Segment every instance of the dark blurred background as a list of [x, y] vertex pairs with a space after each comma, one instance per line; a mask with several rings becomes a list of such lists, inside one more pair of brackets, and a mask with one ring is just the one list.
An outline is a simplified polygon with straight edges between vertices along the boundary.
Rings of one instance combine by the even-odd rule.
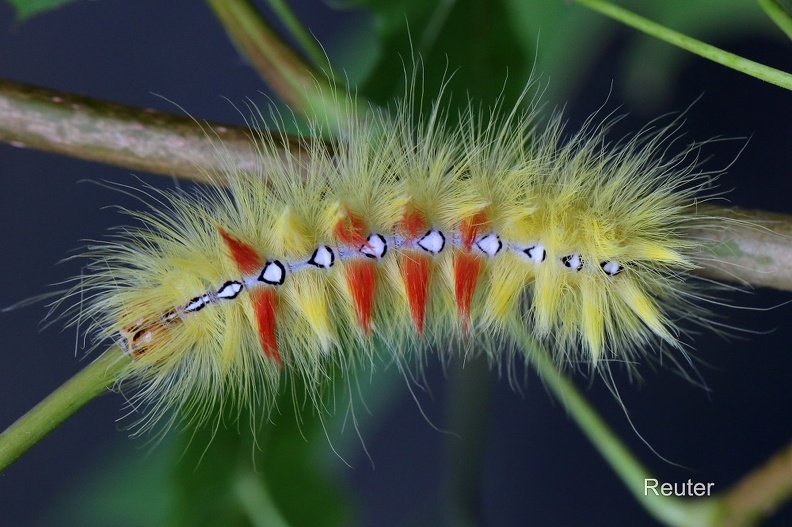
[[[318, 444], [340, 486], [351, 488], [354, 526], [436, 525], [441, 521], [450, 478], [449, 455], [466, 440], [481, 440], [479, 475], [465, 480], [470, 489], [469, 504], [484, 525], [606, 526], [653, 523], [532, 372], [520, 374], [519, 393], [495, 372], [482, 376], [476, 366], [454, 361], [445, 368], [429, 359], [426, 391], [415, 389], [419, 407], [394, 369], [372, 380], [390, 387], [374, 395], [372, 417], [357, 403], [364, 444], [349, 431]], [[643, 442], [600, 379], [575, 378], [604, 417], [662, 482], [711, 481], [722, 491], [792, 439], [790, 374], [792, 365], [789, 293], [758, 289], [727, 295], [727, 302], [747, 309], [717, 309], [725, 322], [752, 331], [726, 341], [703, 333], [692, 342], [708, 390], [693, 386], [668, 368], [641, 367], [644, 382], [631, 384], [624, 372], [615, 372], [619, 388], [634, 427], [652, 448], [674, 464], [661, 460]], [[233, 105], [251, 98], [265, 104], [266, 87], [236, 52], [206, 6], [189, 0], [81, 1], [17, 25], [10, 7], [0, 3], [0, 77], [139, 106], [179, 112], [157, 94], [174, 101], [196, 117], [242, 124], [242, 118]], [[565, 74], [539, 70], [554, 96], [564, 96], [571, 130], [601, 106], [629, 114], [613, 132], [618, 138], [663, 113], [686, 109], [685, 139], [744, 138], [711, 145], [704, 150], [713, 156], [707, 168], [731, 167], [720, 183], [734, 205], [790, 213], [792, 94], [682, 52], [667, 62], [639, 58], [674, 53], [579, 7], [565, 5], [561, 15], [589, 16], [591, 29], [603, 34], [596, 47], [579, 50], [585, 61]], [[106, 394], [67, 421], [0, 476], [0, 525], [167, 525], [168, 496], [143, 482], [169, 479], [169, 469], [157, 460], [171, 457], [180, 443], [168, 440], [152, 450], [145, 439], [128, 439], [119, 394]], [[79, 261], [56, 263], [123, 220], [109, 205], [139, 206], [132, 199], [93, 182], [131, 182], [130, 171], [0, 144], [0, 280], [0, 303], [4, 306], [50, 290], [48, 286], [80, 274]], [[39, 328], [46, 308], [36, 305], [0, 314], [0, 427], [5, 427], [84, 366], [74, 329]], [[356, 82], [375, 63], [372, 18], [363, 10], [336, 11], [324, 3], [295, 2], [300, 17], [326, 49], [333, 62]], [[791, 72], [792, 44], [768, 24], [756, 20], [740, 31], [705, 34], [711, 43]], [[481, 403], [490, 407], [477, 431], [451, 429], [460, 387], [479, 385]], [[574, 48], [578, 35], [556, 36], [549, 31], [529, 38], [539, 44], [537, 70], [559, 40]], [[792, 525], [792, 506], [785, 507], [767, 525]], [[173, 188], [174, 180], [138, 173], [143, 182]], [[350, 469], [331, 450], [338, 445]], [[661, 62], [672, 65], [658, 74]]]

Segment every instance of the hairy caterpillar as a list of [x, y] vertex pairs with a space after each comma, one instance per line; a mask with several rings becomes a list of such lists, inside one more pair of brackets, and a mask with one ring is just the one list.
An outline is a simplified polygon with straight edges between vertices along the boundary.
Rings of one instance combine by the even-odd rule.
[[[369, 119], [351, 110], [337, 145], [327, 149], [319, 122], [302, 146], [307, 155], [287, 155], [284, 164], [262, 166], [253, 174], [231, 169], [213, 176], [217, 184], [191, 194], [155, 193], [149, 211], [129, 212], [142, 226], [126, 228], [108, 242], [89, 245], [86, 273], [72, 294], [81, 298], [71, 317], [100, 342], [116, 341], [133, 360], [122, 379], [140, 388], [131, 401], [152, 408], [144, 423], [151, 426], [173, 407], [200, 423], [217, 406], [268, 407], [284, 373], [306, 381], [310, 398], [320, 407], [319, 392], [333, 366], [346, 370], [370, 360], [378, 343], [401, 364], [414, 349], [464, 354], [481, 351], [496, 361], [512, 353], [526, 329], [551, 350], [559, 363], [630, 362], [642, 348], [682, 348], [670, 317], [701, 316], [686, 278], [700, 249], [685, 235], [692, 228], [709, 227], [710, 218], [696, 213], [696, 197], [711, 179], [688, 160], [695, 146], [667, 160], [661, 157], [671, 137], [668, 129], [644, 132], [618, 145], [605, 142], [606, 126], [589, 126], [565, 140], [559, 116], [539, 127], [534, 110], [514, 110], [503, 117], [469, 110], [460, 125], [449, 127], [440, 101], [426, 117], [413, 122], [411, 102], [405, 102], [394, 117], [373, 110]], [[265, 159], [279, 147], [279, 138], [262, 134], [258, 146]]]
[[[560, 473], [563, 468], [573, 463], [575, 467], [575, 473], [571, 476], [578, 480], [590, 481], [588, 478], [582, 477], [576, 472], [580, 470], [580, 466], [572, 457], [572, 463], [570, 461], [568, 438], [556, 430], [560, 429], [564, 431], [564, 417], [560, 415], [555, 415], [562, 413], [557, 411], [543, 419], [535, 414], [535, 404], [545, 402], [546, 398], [540, 389], [534, 392], [529, 394], [529, 404], [524, 404], [521, 409], [520, 413], [529, 416], [532, 421], [529, 429], [524, 430], [520, 442], [515, 444], [513, 448], [503, 450], [509, 452], [509, 466], [519, 466], [519, 460], [521, 456], [527, 457], [528, 454], [536, 454], [535, 448], [535, 444], [530, 444], [531, 438], [535, 441], [537, 437], [544, 437], [556, 435], [562, 439], [556, 438], [556, 442], [552, 446], [553, 448], [549, 451], [559, 458], [556, 464], [562, 467], [551, 472], [555, 473]], [[74, 239], [83, 236], [91, 232], [88, 228], [73, 228], [67, 232], [55, 237], [55, 243], [46, 241], [43, 236], [32, 236], [28, 235], [28, 240], [35, 240], [35, 246], [49, 245], [49, 252], [42, 256], [32, 257], [25, 251], [11, 251], [7, 252], [7, 261], [17, 266], [21, 260], [32, 267], [28, 262], [38, 262], [41, 266], [39, 273], [31, 277], [23, 278], [20, 272], [15, 272], [10, 264], [6, 269], [9, 281], [13, 286], [20, 285], [23, 287], [23, 291], [15, 296], [11, 296], [12, 299], [17, 298], [21, 295], [29, 295], [33, 287], [62, 278], [65, 274], [62, 268], [56, 268], [56, 274], [57, 278], [50, 278], [45, 275], [46, 270], [49, 269], [49, 263], [62, 255], [70, 248], [74, 245]], [[654, 399], [658, 400], [658, 405], [664, 402], [669, 409], [666, 413], [655, 411], [641, 411], [641, 414], [649, 414], [651, 418], [669, 423], [668, 429], [675, 431], [679, 429], [686, 428], [684, 424], [680, 425], [675, 423], [684, 422], [683, 419], [695, 412], [695, 407], [692, 407], [692, 403], [682, 398], [675, 399], [667, 395], [665, 396], [655, 395]], [[37, 368], [30, 373], [30, 376], [35, 376], [37, 385], [48, 387], [63, 379], [63, 374], [57, 363], [57, 358], [53, 356], [59, 353], [50, 353], [53, 351], [66, 351], [66, 353], [60, 353], [60, 355], [67, 355], [66, 359], [70, 359], [68, 351], [71, 347], [69, 342], [64, 345], [53, 345], [52, 342], [47, 342], [46, 346], [41, 346], [40, 349], [47, 352], [47, 360]], [[8, 223], [11, 228], [6, 232], [13, 233], [17, 233], [21, 231], [19, 223], [27, 223], [33, 224], [37, 221], [39, 216], [48, 216], [57, 220], [52, 222], [55, 224], [61, 222], [62, 215], [45, 212], [52, 206], [48, 203], [55, 200], [46, 200], [37, 192], [25, 200], [31, 204], [30, 208], [36, 211], [32, 219], [25, 219], [28, 217], [18, 214], [14, 215]], [[751, 378], [751, 372], [757, 364], [761, 361], [760, 357], [769, 355], [771, 353], [764, 354], [752, 353], [746, 354], [740, 353], [740, 356], [750, 355], [750, 361], [747, 356], [745, 362], [741, 361], [737, 367], [725, 367], [724, 369], [727, 374], [731, 370], [739, 370], [740, 374], [731, 384], [734, 386], [740, 386], [744, 384], [750, 384], [750, 388], [746, 389], [745, 392], [761, 391], [753, 388], [758, 385], [762, 386], [761, 392], [766, 393], [768, 381], [766, 377], [760, 377], [762, 383], [750, 383], [750, 381], [746, 381], [746, 377]], [[729, 127], [722, 124], [713, 126], [714, 132], [707, 132], [696, 134], [698, 136], [708, 136], [714, 133], [739, 134], [743, 134], [747, 130], [753, 130], [755, 125], [753, 121], [747, 125], [743, 124]], [[62, 441], [57, 443], [59, 449], [77, 453], [85, 453], [86, 451], [93, 450], [90, 446], [100, 443], [102, 440], [90, 435], [90, 441], [82, 440], [79, 445], [67, 446], [64, 450]], [[230, 78], [234, 78], [234, 72], [229, 72], [217, 74], [214, 68], [211, 73], [223, 79], [223, 84], [219, 87], [211, 86], [205, 88], [212, 98], [218, 93], [229, 94], [230, 89], [226, 84]], [[12, 343], [11, 348], [18, 348], [19, 350], [36, 349], [18, 346], [17, 335], [24, 333], [30, 333], [21, 328], [30, 328], [34, 324], [29, 322], [14, 324], [14, 331], [8, 334], [12, 336], [5, 339], [6, 343]], [[401, 456], [402, 459], [407, 459], [400, 452], [390, 448], [386, 454], [375, 455], [374, 457], [377, 461], [377, 468], [381, 479], [383, 475], [383, 460], [387, 459], [391, 456]], [[525, 479], [531, 481], [542, 481], [542, 486], [541, 491], [546, 492], [545, 476], [538, 474], [535, 468], [535, 464], [531, 464], [526, 467], [525, 474], [530, 474]], [[94, 203], [117, 203], [121, 201], [122, 196], [102, 196], [94, 202], [86, 201], [84, 207], [92, 212], [96, 208]], [[723, 107], [720, 107], [717, 114], [713, 113], [703, 118], [695, 118], [691, 120], [698, 124], [704, 121], [713, 121], [717, 122], [718, 116], [722, 113], [729, 115], [729, 119], [732, 119], [733, 111], [725, 111]], [[83, 172], [78, 177], [82, 178], [86, 177], [93, 178], [123, 178], [127, 173], [121, 173], [116, 176], [112, 174], [105, 174], [103, 169], [101, 172], [95, 175], [90, 175]], [[149, 80], [136, 89], [142, 92], [152, 89], [159, 91], [163, 89], [158, 85], [156, 80], [153, 81]], [[701, 457], [691, 444], [691, 452], [690, 456], [683, 459], [695, 459], [697, 468], [702, 465], [706, 466], [706, 462], [700, 462]], [[704, 426], [698, 426], [703, 424], [705, 420], [701, 419], [700, 422], [691, 423], [687, 425], [690, 430], [696, 430], [697, 433], [707, 433], [702, 431], [707, 428]], [[18, 359], [14, 359], [14, 364], [4, 368], [8, 372], [13, 372], [13, 376], [18, 376], [21, 370], [16, 365]], [[585, 505], [585, 496], [575, 496], [575, 504], [580, 508], [585, 508], [589, 511], [591, 510]], [[25, 494], [38, 497], [39, 492], [38, 485], [34, 492], [25, 492], [18, 488], [14, 488], [14, 494], [20, 495]], [[719, 348], [717, 362], [718, 366], [722, 364], [722, 359], [726, 360], [730, 353]], [[94, 417], [91, 421], [104, 423], [106, 428], [112, 428], [112, 423], [111, 418], [99, 419]], [[779, 197], [783, 196], [784, 192], [773, 192], [769, 193], [765, 192], [765, 196], [759, 204], [766, 206], [768, 194]], [[133, 492], [129, 492], [129, 495], [135, 496], [138, 500], [146, 499], [141, 495], [141, 488], [135, 488]], [[44, 376], [53, 370], [57, 370], [57, 378], [50, 381], [45, 380]], [[81, 423], [86, 423], [86, 420], [76, 421], [72, 429], [79, 427], [82, 431], [89, 428]], [[730, 405], [730, 412], [745, 419], [746, 415]], [[771, 141], [764, 142], [757, 140], [752, 143], [752, 150], [761, 145], [766, 144], [770, 145]], [[61, 201], [76, 208], [78, 201], [61, 198]], [[600, 497], [596, 500], [598, 506], [608, 509], [607, 502]], [[659, 385], [665, 384], [663, 379], [653, 379], [651, 383], [655, 389]], [[11, 392], [11, 398], [22, 399], [18, 395], [19, 391], [12, 389], [5, 392], [6, 393]], [[85, 193], [91, 193], [95, 190], [91, 188], [86, 189], [86, 184], [77, 186]], [[721, 386], [716, 389], [717, 396], [722, 403], [721, 393], [722, 395], [725, 387]], [[719, 430], [718, 435], [719, 439], [725, 436], [732, 436], [736, 435], [734, 429], [727, 434], [723, 434]], [[746, 327], [767, 327], [763, 325], [740, 322], [738, 322]], [[110, 74], [104, 76], [111, 77], [123, 78], [125, 83], [131, 80], [118, 74]], [[177, 99], [182, 100], [183, 93], [176, 88], [168, 93], [178, 93]], [[708, 97], [711, 97], [712, 86], [717, 84], [717, 82], [713, 82], [707, 85]], [[717, 406], [713, 412], [712, 407], [707, 407], [706, 411], [708, 415], [717, 414]], [[677, 101], [675, 108], [687, 104], [690, 99], [683, 99], [682, 102]], [[411, 437], [412, 432], [406, 433], [401, 429], [391, 430], [395, 434], [401, 431], [403, 435]], [[41, 174], [48, 174], [55, 170], [59, 172], [64, 169], [59, 166], [54, 168], [50, 172], [44, 171], [40, 171]], [[47, 466], [48, 474], [46, 478], [42, 477], [39, 481], [45, 480], [50, 481], [51, 468]], [[761, 350], [767, 352], [769, 347], [758, 343], [757, 347]], [[752, 186], [742, 182], [738, 184], [742, 190]], [[737, 198], [736, 202], [746, 204], [745, 199], [741, 193], [741, 197]], [[743, 451], [757, 451], [762, 448], [757, 446], [756, 448], [747, 448], [741, 450]], [[750, 445], [755, 446], [757, 441], [754, 437], [750, 437]], [[405, 425], [399, 415], [398, 426], [400, 428]], [[690, 399], [699, 399], [702, 394], [696, 393]], [[9, 418], [17, 416], [18, 412], [9, 412]], [[510, 392], [507, 397], [514, 399], [520, 399]], [[497, 477], [501, 480], [509, 481], [500, 473]], [[114, 400], [110, 405], [114, 411], [117, 404]], [[509, 429], [515, 428], [513, 421], [509, 421]], [[49, 192], [52, 184], [45, 184], [44, 186]], [[700, 339], [696, 338], [696, 347], [701, 346]], [[758, 164], [755, 160], [750, 168], [756, 168]], [[657, 434], [648, 436], [653, 438], [652, 441], [656, 441]], [[740, 402], [748, 398], [746, 392], [745, 396], [740, 398]], [[57, 242], [61, 242], [66, 247], [58, 247]], [[572, 436], [576, 433], [573, 430], [567, 435]], [[534, 493], [526, 493], [526, 495], [543, 495]], [[778, 371], [783, 371], [783, 367], [777, 366]], [[760, 173], [764, 171], [759, 167], [756, 171]], [[421, 451], [429, 449], [422, 445]], [[765, 412], [757, 412], [755, 413], [762, 416]], [[20, 194], [15, 194], [15, 200], [19, 198]], [[40, 456], [42, 451], [36, 452], [36, 456]], [[557, 459], [552, 456], [547, 456], [548, 459]], [[565, 523], [562, 521], [554, 521], [558, 524]], [[114, 218], [112, 221], [116, 224], [119, 222]], [[35, 400], [31, 399], [28, 404], [32, 404]], [[250, 94], [256, 88], [250, 88]], [[646, 386], [642, 394], [646, 395]], [[372, 439], [368, 439], [367, 443], [372, 443]], [[676, 459], [683, 460], [679, 456], [675, 456]], [[596, 513], [587, 512], [596, 517]], [[508, 488], [509, 491], [514, 492], [513, 488]], [[768, 170], [767, 173], [773, 173], [773, 170]], [[128, 91], [135, 91], [134, 87]], [[232, 99], [235, 99], [234, 95], [230, 95]], [[568, 522], [571, 524], [581, 522]], [[708, 376], [710, 381], [713, 376]], [[732, 86], [731, 81], [727, 85]], [[431, 386], [437, 386], [433, 382]], [[414, 459], [410, 455], [408, 459]], [[47, 333], [51, 336], [53, 332]], [[98, 404], [94, 409], [99, 408]], [[589, 457], [596, 457], [590, 454]], [[46, 194], [42, 190], [41, 194]], [[132, 207], [137, 207], [137, 205], [132, 205]], [[719, 376], [723, 373], [719, 371]], [[89, 448], [85, 448], [88, 443]], [[508, 495], [505, 491], [503, 495]], [[742, 171], [737, 170], [738, 174]], [[74, 458], [79, 457], [75, 454]], [[58, 189], [56, 193], [61, 192]], [[769, 405], [764, 408], [770, 408]], [[752, 425], [746, 425], [747, 428]], [[141, 55], [146, 56], [142, 52]], [[19, 222], [19, 218], [23, 219]], [[34, 202], [36, 206], [32, 205]], [[539, 383], [532, 383], [535, 385]]]

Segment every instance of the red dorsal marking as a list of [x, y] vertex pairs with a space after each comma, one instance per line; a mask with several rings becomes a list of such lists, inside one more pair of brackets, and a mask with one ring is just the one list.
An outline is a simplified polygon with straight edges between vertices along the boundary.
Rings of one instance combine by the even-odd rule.
[[413, 241], [415, 239], [426, 232], [428, 225], [426, 219], [422, 213], [414, 209], [405, 210], [398, 226], [400, 231], [404, 236], [407, 242]]
[[478, 212], [473, 216], [462, 221], [459, 228], [460, 230], [462, 244], [465, 249], [470, 250], [475, 240], [480, 229], [481, 228], [486, 226], [488, 222], [486, 214], [483, 210]]
[[402, 277], [405, 285], [411, 317], [416, 328], [419, 334], [423, 336], [425, 310], [427, 301], [430, 269], [430, 260], [428, 256], [419, 253], [415, 251], [410, 251], [402, 255], [401, 260], [401, 265]]
[[472, 301], [481, 271], [482, 261], [478, 256], [470, 252], [478, 234], [481, 228], [486, 227], [488, 223], [486, 212], [482, 210], [462, 221], [459, 227], [463, 249], [456, 251], [454, 258], [454, 284], [458, 315], [462, 321], [464, 329], [468, 329]]
[[462, 321], [466, 330], [470, 319], [470, 314], [472, 298], [476, 288], [482, 265], [481, 259], [476, 255], [461, 251], [457, 251], [454, 258], [454, 277], [455, 295], [457, 306], [458, 314]]
[[[280, 366], [282, 362], [278, 349], [276, 334], [276, 306], [277, 302], [276, 291], [270, 287], [257, 287], [250, 292], [260, 345], [265, 356], [274, 361]], [[258, 272], [263, 267], [264, 262], [253, 247], [238, 240], [223, 229], [218, 227], [219, 232], [233, 259], [242, 273], [248, 275]]]
[[281, 366], [282, 362], [278, 349], [276, 335], [276, 306], [277, 302], [276, 291], [271, 287], [261, 287], [251, 291], [251, 294], [257, 327], [259, 340], [262, 350], [267, 358], [271, 359]]
[[246, 275], [254, 274], [263, 267], [264, 262], [253, 247], [242, 242], [228, 233], [222, 228], [218, 226], [218, 230], [223, 240], [233, 259], [242, 273]]
[[370, 334], [371, 319], [372, 315], [376, 283], [376, 273], [375, 262], [359, 259], [354, 259], [345, 264], [347, 283], [352, 296], [354, 308], [358, 323], [361, 328], [366, 334]]
[[343, 245], [350, 246], [360, 247], [367, 245], [366, 230], [366, 226], [362, 219], [351, 212], [347, 209], [343, 218], [339, 220], [334, 229], [334, 234]]

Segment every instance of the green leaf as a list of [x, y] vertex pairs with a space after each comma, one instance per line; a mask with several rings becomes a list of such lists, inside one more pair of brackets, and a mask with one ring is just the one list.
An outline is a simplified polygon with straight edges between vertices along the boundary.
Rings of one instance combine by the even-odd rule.
[[[455, 0], [361, 0], [354, 5], [366, 5], [374, 15], [374, 29], [380, 43], [379, 56], [361, 93], [380, 105], [404, 95], [404, 71], [411, 69], [413, 56], [420, 56], [424, 64], [424, 91], [428, 101], [438, 92], [444, 79], [453, 74], [446, 93], [455, 93], [451, 111], [467, 103], [466, 94], [474, 101], [491, 105], [503, 89], [504, 106], [508, 107], [519, 94], [534, 68], [544, 90], [544, 99], [560, 105], [578, 95], [579, 81], [586, 77], [611, 38], [623, 28], [613, 22], [595, 17], [570, 3], [550, 0]], [[640, 6], [644, 15], [706, 41], [759, 31], [774, 31], [773, 27], [755, 3], [738, 0], [705, 0], [681, 3], [675, 0], [657, 0], [650, 3], [624, 0], [621, 4]], [[648, 108], [661, 104], [673, 87], [683, 62], [689, 55], [651, 37], [626, 33], [630, 43], [623, 57], [620, 77], [616, 79], [622, 97], [633, 97], [632, 106]]]
[[343, 486], [333, 481], [321, 456], [321, 446], [327, 446], [320, 419], [312, 415], [312, 410], [295, 401], [293, 394], [304, 394], [304, 387], [294, 380], [295, 386], [286, 386], [278, 400], [278, 407], [263, 424], [260, 413], [256, 420], [244, 412], [237, 416], [236, 409], [231, 409], [222, 417], [222, 421], [183, 435], [184, 454], [174, 469], [175, 498], [169, 525], [178, 526], [253, 526], [290, 527], [347, 525], [349, 521]]
[[148, 527], [166, 524], [168, 505], [172, 502], [171, 467], [178, 459], [181, 452], [176, 451], [173, 434], [169, 435], [149, 453], [135, 448], [129, 438], [121, 434], [111, 447], [97, 455], [74, 484], [66, 488], [51, 509], [43, 512], [36, 525], [79, 525], [83, 527], [102, 527], [110, 525], [123, 525], [127, 527]]
[[5, 0], [16, 10], [16, 17], [19, 22], [25, 21], [33, 16], [43, 12], [55, 9], [69, 3], [76, 1], [77, 0]]
[[476, 0], [396, 0], [368, 0], [363, 2], [374, 14], [376, 31], [381, 42], [380, 56], [363, 90], [364, 95], [375, 102], [383, 104], [404, 92], [405, 70], [411, 71], [413, 58], [419, 56], [427, 73], [423, 79], [425, 93], [431, 95], [439, 93], [444, 81], [448, 80], [447, 93], [459, 94], [451, 102], [452, 109], [467, 105], [466, 92], [473, 100], [491, 104], [501, 96], [506, 107], [513, 104], [522, 92], [533, 65], [533, 53], [517, 37], [517, 28], [512, 25], [509, 13], [502, 1]]

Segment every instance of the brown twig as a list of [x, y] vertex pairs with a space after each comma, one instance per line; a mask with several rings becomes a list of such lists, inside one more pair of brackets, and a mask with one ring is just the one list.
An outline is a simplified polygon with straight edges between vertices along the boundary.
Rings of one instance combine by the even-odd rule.
[[[253, 147], [251, 131], [247, 128], [217, 123], [201, 123], [187, 116], [179, 116], [152, 110], [120, 105], [80, 95], [66, 93], [0, 79], [0, 140], [19, 147], [28, 147], [142, 171], [205, 182], [207, 173], [220, 173], [228, 163], [216, 153], [221, 144], [240, 170], [254, 170], [258, 163], [267, 163]], [[300, 142], [292, 137], [287, 143], [292, 151], [300, 150]], [[281, 158], [268, 161], [280, 162]]]
[[723, 218], [723, 229], [710, 228], [691, 233], [694, 238], [707, 243], [706, 247], [711, 256], [698, 274], [718, 280], [734, 282], [753, 287], [769, 287], [782, 290], [792, 291], [792, 268], [788, 264], [792, 256], [792, 216], [764, 211], [719, 207], [711, 207], [705, 212], [716, 218]]
[[[0, 79], [0, 140], [13, 144], [144, 171], [198, 181], [206, 181], [206, 174], [218, 174], [228, 169], [230, 158], [237, 170], [250, 171], [259, 166], [283, 162], [285, 155], [301, 154], [301, 143], [297, 137], [287, 138], [288, 153], [271, 159], [261, 159], [262, 151], [253, 146], [253, 132], [247, 128], [215, 123], [201, 123], [189, 117], [120, 105], [83, 96], [7, 81]], [[705, 214], [727, 218], [722, 230], [709, 229], [693, 232], [694, 238], [712, 243], [712, 257], [699, 271], [701, 275], [720, 280], [732, 281], [748, 286], [792, 290], [792, 268], [784, 263], [792, 261], [792, 216], [761, 211], [710, 207]], [[217, 155], [221, 147], [224, 155]]]
[[748, 474], [720, 497], [723, 505], [723, 527], [739, 527], [755, 525], [770, 516], [782, 505], [792, 498], [792, 442], [785, 447], [763, 465]]

